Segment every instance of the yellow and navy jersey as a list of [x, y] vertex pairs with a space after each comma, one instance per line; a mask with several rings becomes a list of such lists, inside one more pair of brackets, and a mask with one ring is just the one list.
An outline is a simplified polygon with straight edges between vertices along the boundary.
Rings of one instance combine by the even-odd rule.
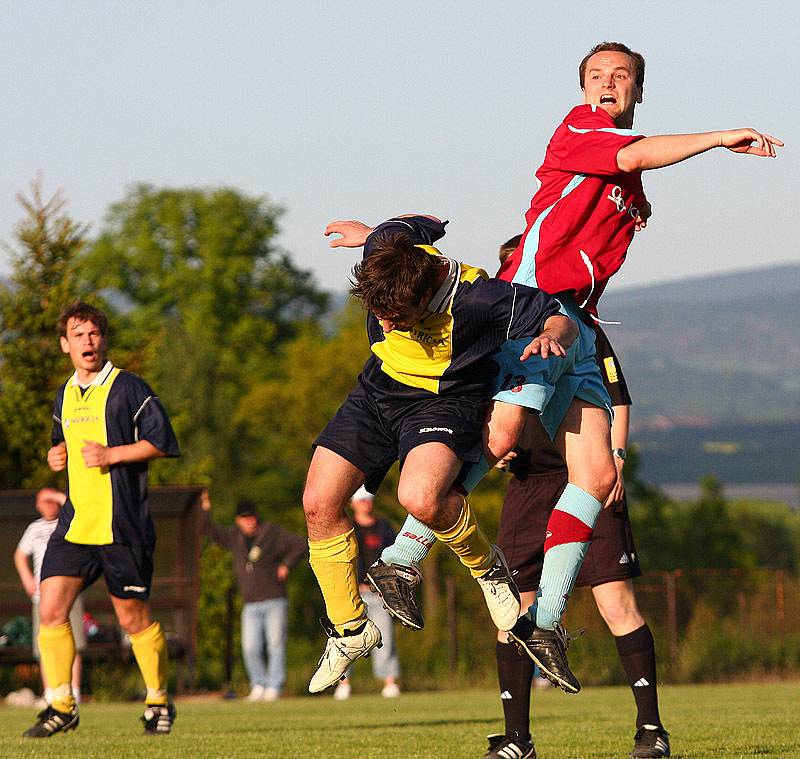
[[169, 457], [179, 456], [179, 447], [168, 417], [152, 389], [142, 379], [107, 362], [90, 385], [81, 387], [75, 374], [57, 391], [53, 416], [52, 445], [67, 444], [68, 498], [60, 513], [56, 534], [69, 542], [92, 545], [104, 545], [113, 543], [154, 545], [155, 533], [148, 507], [147, 462], [126, 463], [107, 467], [87, 467], [80, 452], [86, 441], [94, 441], [110, 447], [146, 440]]
[[427, 394], [487, 397], [498, 370], [491, 356], [505, 341], [537, 336], [547, 318], [560, 312], [560, 304], [548, 294], [536, 288], [489, 278], [485, 271], [442, 256], [432, 243], [443, 236], [445, 224], [423, 217], [408, 217], [390, 220], [378, 226], [364, 245], [364, 256], [369, 257], [375, 238], [384, 229], [406, 229], [414, 243], [431, 255], [438, 256], [449, 265], [446, 277], [432, 298], [422, 319], [409, 331], [395, 330], [385, 335], [375, 315], [369, 314], [367, 327], [373, 355], [368, 361], [362, 374], [365, 383], [385, 387], [380, 376], [387, 375], [407, 389], [407, 395]]

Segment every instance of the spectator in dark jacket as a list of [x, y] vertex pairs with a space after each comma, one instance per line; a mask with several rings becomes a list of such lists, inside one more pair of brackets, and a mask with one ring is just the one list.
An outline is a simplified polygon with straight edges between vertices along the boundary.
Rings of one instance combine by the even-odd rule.
[[[305, 539], [275, 524], [259, 519], [256, 503], [241, 499], [237, 505], [235, 525], [226, 527], [217, 526], [210, 516], [211, 504], [208, 492], [204, 491], [201, 497], [201, 504], [205, 517], [206, 534], [214, 542], [231, 551], [238, 584], [243, 601], [242, 618], [242, 642], [243, 656], [251, 687], [247, 701], [276, 701], [279, 697], [286, 679], [286, 650], [288, 609], [286, 593], [286, 582], [290, 569], [297, 564], [307, 551]], [[265, 643], [267, 655], [266, 662], [264, 656]]]

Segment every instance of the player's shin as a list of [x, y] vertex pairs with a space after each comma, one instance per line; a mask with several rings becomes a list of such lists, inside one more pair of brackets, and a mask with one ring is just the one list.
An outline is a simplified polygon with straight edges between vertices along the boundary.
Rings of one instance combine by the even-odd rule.
[[457, 555], [461, 562], [475, 578], [482, 576], [491, 568], [495, 560], [495, 554], [493, 548], [480, 528], [467, 500], [462, 498], [462, 505], [458, 519], [452, 527], [444, 531], [434, 531], [436, 538], [445, 544]]
[[594, 524], [603, 505], [588, 492], [570, 483], [566, 487], [548, 521], [544, 548], [545, 552], [540, 584], [536, 602], [530, 608], [530, 617], [539, 628], [552, 630], [560, 620], [591, 541]]
[[47, 674], [49, 684], [53, 692], [52, 707], [60, 712], [71, 712], [75, 705], [75, 701], [71, 688], [72, 667], [75, 655], [75, 645], [71, 626], [69, 621], [59, 625], [53, 626], [41, 625], [38, 638], [42, 666]]
[[147, 688], [146, 703], [153, 706], [157, 705], [164, 706], [168, 704], [167, 683], [167, 643], [159, 622], [157, 621], [138, 633], [130, 634], [131, 647]]
[[309, 540], [309, 562], [316, 577], [325, 602], [327, 616], [337, 633], [342, 634], [348, 629], [354, 629], [366, 616], [366, 608], [359, 593], [357, 578], [358, 544], [355, 536], [355, 532], [352, 528], [347, 533], [331, 538], [315, 541]]

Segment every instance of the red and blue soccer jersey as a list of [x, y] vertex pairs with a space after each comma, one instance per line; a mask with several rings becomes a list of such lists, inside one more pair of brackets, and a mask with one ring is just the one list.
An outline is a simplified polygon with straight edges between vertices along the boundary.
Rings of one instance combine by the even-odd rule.
[[537, 287], [551, 293], [570, 293], [579, 305], [596, 315], [597, 303], [609, 279], [621, 267], [633, 236], [636, 216], [646, 200], [639, 172], [626, 173], [620, 170], [616, 157], [619, 150], [643, 137], [629, 129], [618, 129], [609, 115], [597, 106], [585, 104], [573, 108], [556, 130], [547, 148], [543, 164], [536, 173], [540, 186], [526, 215], [527, 227], [519, 246], [500, 268], [497, 276], [502, 279]]

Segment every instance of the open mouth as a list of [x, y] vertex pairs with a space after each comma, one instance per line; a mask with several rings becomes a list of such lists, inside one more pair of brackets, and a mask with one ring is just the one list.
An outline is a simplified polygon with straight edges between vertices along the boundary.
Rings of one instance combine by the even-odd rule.
[[600, 99], [600, 104], [616, 104], [617, 100], [614, 96], [610, 95], [603, 95]]

